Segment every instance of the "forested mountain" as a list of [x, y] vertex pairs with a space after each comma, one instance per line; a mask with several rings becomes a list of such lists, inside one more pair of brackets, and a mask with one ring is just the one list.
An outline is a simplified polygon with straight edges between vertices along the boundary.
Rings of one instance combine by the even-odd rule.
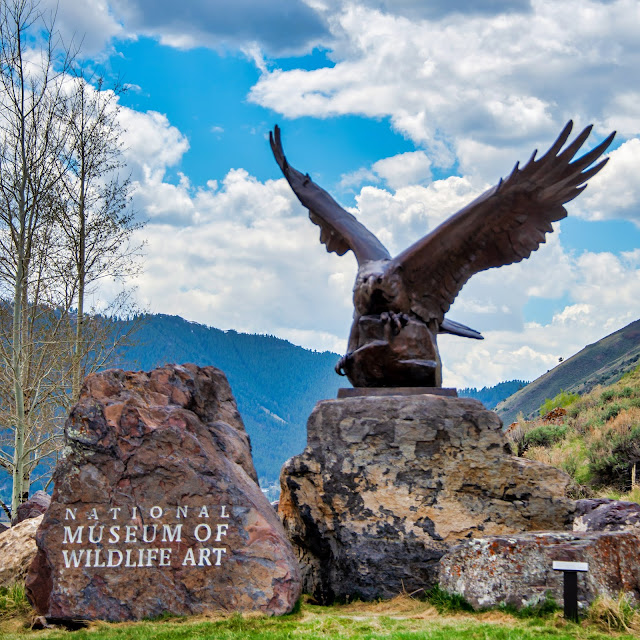
[[491, 387], [485, 387], [479, 390], [475, 388], [466, 388], [458, 390], [459, 397], [467, 397], [480, 400], [489, 409], [493, 409], [499, 403], [526, 386], [528, 383], [521, 380], [512, 380], [503, 382]]
[[148, 370], [168, 363], [194, 363], [201, 366], [212, 365], [223, 370], [229, 380], [244, 422], [251, 439], [255, 466], [261, 481], [271, 484], [277, 481], [282, 464], [291, 456], [302, 451], [306, 444], [306, 420], [318, 400], [337, 397], [337, 388], [350, 385], [347, 380], [336, 375], [333, 367], [340, 356], [335, 353], [310, 351], [273, 336], [253, 335], [221, 330], [186, 321], [178, 316], [148, 315], [143, 320], [132, 345], [121, 350], [118, 366], [123, 368]]

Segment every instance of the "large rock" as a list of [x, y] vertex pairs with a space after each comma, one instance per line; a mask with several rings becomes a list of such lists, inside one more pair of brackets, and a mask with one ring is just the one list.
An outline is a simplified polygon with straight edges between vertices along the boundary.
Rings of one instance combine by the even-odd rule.
[[28, 519], [12, 527], [0, 532], [0, 587], [7, 587], [24, 581], [29, 567], [37, 551], [35, 539], [36, 532], [42, 520], [43, 515]]
[[553, 570], [553, 560], [588, 562], [588, 571], [578, 573], [578, 605], [583, 609], [600, 594], [616, 598], [623, 591], [634, 605], [640, 604], [640, 538], [632, 532], [593, 532], [589, 533], [547, 532], [482, 538], [466, 541], [451, 549], [441, 560], [440, 587], [447, 591], [460, 594], [476, 608], [491, 607], [508, 603], [517, 608], [536, 604], [550, 594], [558, 604], [563, 605], [563, 572]]
[[616, 531], [629, 530], [640, 534], [640, 504], [637, 503], [607, 499], [584, 499], [576, 501], [575, 519], [573, 527], [574, 531]]
[[64, 457], [55, 470], [53, 499], [37, 535], [38, 552], [26, 582], [28, 595], [40, 614], [54, 620], [83, 619], [128, 620], [158, 616], [163, 613], [195, 614], [213, 610], [255, 610], [278, 615], [291, 610], [300, 594], [300, 579], [295, 557], [274, 510], [257, 486], [249, 442], [224, 373], [212, 367], [168, 365], [148, 373], [111, 370], [88, 377], [67, 423]]
[[571, 528], [574, 503], [563, 496], [571, 478], [557, 469], [511, 455], [498, 417], [476, 400], [423, 395], [402, 397], [359, 397], [321, 401], [308, 420], [308, 442], [305, 451], [287, 462], [281, 473], [282, 493], [278, 510], [302, 565], [303, 589], [324, 603], [355, 596], [365, 599], [391, 596], [432, 586], [437, 582], [438, 560], [451, 545], [469, 537], [534, 530]]
[[15, 520], [13, 522], [14, 525], [30, 518], [35, 518], [45, 513], [49, 506], [51, 501], [51, 496], [42, 490], [38, 490], [26, 501], [18, 506]]

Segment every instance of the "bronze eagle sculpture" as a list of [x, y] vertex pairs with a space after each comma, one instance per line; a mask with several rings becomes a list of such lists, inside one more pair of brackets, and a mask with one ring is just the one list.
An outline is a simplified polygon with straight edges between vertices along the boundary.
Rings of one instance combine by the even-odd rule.
[[575, 155], [590, 135], [592, 126], [587, 127], [562, 151], [574, 125], [570, 120], [545, 155], [536, 160], [536, 150], [523, 168], [517, 163], [509, 176], [487, 191], [422, 238], [393, 258], [375, 235], [344, 209], [324, 190], [289, 164], [283, 151], [279, 126], [270, 135], [270, 143], [275, 159], [298, 199], [309, 211], [310, 220], [321, 228], [320, 240], [328, 251], [343, 255], [351, 249], [359, 264], [353, 296], [354, 316], [346, 353], [336, 365], [336, 372], [347, 376], [354, 387], [441, 387], [441, 363], [436, 342], [437, 333], [449, 333], [482, 340], [480, 333], [444, 317], [468, 278], [481, 271], [522, 261], [545, 242], [545, 234], [554, 231], [551, 223], [566, 218], [567, 212], [563, 205], [578, 196], [586, 187], [586, 182], [603, 168], [609, 158], [596, 162], [613, 141], [615, 131], [594, 148], [574, 161]]

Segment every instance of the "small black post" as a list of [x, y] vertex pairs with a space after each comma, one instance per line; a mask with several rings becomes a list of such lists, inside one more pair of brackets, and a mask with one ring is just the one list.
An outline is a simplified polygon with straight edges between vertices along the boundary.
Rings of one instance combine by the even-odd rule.
[[563, 571], [564, 576], [563, 591], [564, 605], [564, 618], [578, 623], [578, 601], [577, 576], [578, 572], [588, 572], [588, 563], [571, 561], [553, 561], [553, 570]]
[[575, 622], [578, 622], [577, 576], [577, 571], [564, 571], [564, 617]]

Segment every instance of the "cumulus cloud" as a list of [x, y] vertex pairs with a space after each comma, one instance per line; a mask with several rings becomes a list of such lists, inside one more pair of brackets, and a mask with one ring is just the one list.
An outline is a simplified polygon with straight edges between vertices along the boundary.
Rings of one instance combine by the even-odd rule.
[[[531, 9], [530, 0], [432, 0], [428, 2], [421, 0], [364, 0], [359, 4], [388, 13], [404, 16], [410, 18], [439, 18], [452, 13], [462, 13], [466, 15], [477, 14], [495, 14], [509, 12], [525, 12]], [[332, 7], [337, 7], [344, 4], [343, 0], [336, 0], [327, 4]]]
[[[278, 335], [310, 348], [344, 351], [352, 313], [351, 292], [357, 264], [350, 254], [341, 258], [326, 253], [317, 238], [317, 230], [283, 179], [260, 181], [243, 169], [231, 170], [220, 183], [212, 179], [203, 187], [194, 187], [184, 175], [174, 185], [165, 180], [166, 169], [177, 162], [188, 146], [184, 137], [157, 113], [133, 114], [124, 111], [130, 125], [129, 153], [137, 176], [135, 200], [148, 212], [149, 222], [138, 236], [146, 241], [145, 273], [135, 280], [141, 303], [154, 312], [174, 313], [219, 328]], [[482, 386], [513, 378], [534, 378], [580, 348], [640, 316], [640, 249], [617, 256], [605, 253], [568, 253], [563, 250], [561, 227], [532, 258], [519, 264], [478, 274], [464, 287], [448, 316], [482, 331], [486, 339], [482, 343], [444, 335], [439, 339], [445, 367], [445, 384], [453, 386]], [[360, 189], [353, 212], [386, 243], [393, 253], [402, 250], [477, 195], [485, 186], [455, 176], [425, 185], [408, 185], [391, 192], [371, 185]], [[524, 322], [522, 308], [531, 295], [570, 301], [545, 325]], [[154, 138], [162, 148], [153, 147]]]
[[[343, 186], [357, 187], [354, 214], [397, 254], [508, 173], [516, 160], [526, 160], [535, 146], [546, 149], [569, 117], [596, 123], [595, 139], [618, 127], [626, 139], [570, 211], [589, 219], [625, 217], [638, 223], [637, 167], [640, 153], [636, 92], [629, 86], [640, 61], [639, 17], [634, 0], [553, 2], [546, 0], [519, 3], [516, 11], [504, 11], [504, 2], [486, 2], [474, 13], [457, 11], [466, 3], [443, 4], [377, 0], [341, 4], [337, 15], [325, 10], [337, 5], [326, 0], [287, 4], [293, 15], [302, 10], [301, 32], [288, 35], [274, 17], [280, 2], [225, 5], [228, 16], [216, 21], [211, 2], [177, 7], [140, 0], [127, 8], [119, 3], [117, 15], [129, 32], [146, 33], [174, 46], [243, 46], [263, 72], [250, 98], [289, 117], [358, 114], [376, 118], [389, 117], [394, 127], [422, 149], [382, 160], [343, 178]], [[168, 174], [188, 149], [188, 140], [160, 113], [122, 110], [127, 156], [136, 186], [135, 202], [150, 220], [142, 235], [147, 241], [146, 273], [137, 279], [141, 300], [154, 312], [168, 312], [222, 328], [280, 335], [310, 348], [344, 350], [351, 318], [351, 289], [356, 269], [354, 257], [329, 255], [317, 241], [317, 231], [283, 179], [260, 181], [241, 168], [228, 172], [224, 179], [195, 187], [184, 174], [169, 182]], [[640, 316], [640, 250], [620, 255], [564, 251], [561, 226], [527, 262], [475, 275], [456, 300], [448, 315], [483, 332], [483, 343], [445, 335], [440, 338], [447, 385], [481, 386], [512, 378], [534, 378], [581, 348]], [[262, 54], [265, 47], [278, 56], [288, 47], [302, 49], [328, 36], [318, 16], [323, 7], [331, 32], [334, 67], [313, 70], [269, 71]], [[522, 309], [531, 296], [562, 301], [562, 308], [546, 323], [527, 322]], [[455, 167], [460, 175], [432, 181], [431, 167]], [[247, 22], [238, 30], [233, 22], [241, 6]], [[189, 20], [189, 12], [198, 10], [198, 21]]]
[[154, 111], [140, 112], [122, 106], [119, 117], [123, 130], [124, 157], [132, 172], [132, 180], [140, 181], [154, 175], [161, 180], [164, 176], [166, 168], [177, 164], [189, 147], [189, 143], [186, 137], [175, 127], [171, 125], [166, 115]]
[[185, 49], [201, 46], [216, 48], [250, 48], [256, 44], [274, 56], [308, 51], [329, 35], [324, 22], [318, 13], [301, 0], [236, 0], [229, 2], [222, 0], [193, 0], [177, 3], [172, 0], [113, 0], [112, 5], [128, 32], [158, 37], [163, 44]]
[[611, 153], [609, 161], [602, 171], [593, 178], [584, 194], [576, 202], [576, 210], [578, 214], [589, 219], [599, 220], [615, 218], [622, 218], [631, 220], [640, 228], [640, 180], [638, 179], [640, 163], [640, 138], [634, 138], [627, 141]]
[[[276, 69], [263, 75], [252, 91], [249, 99], [292, 118], [304, 116], [329, 117], [352, 113], [376, 118], [389, 117], [397, 130], [427, 150], [434, 166], [451, 166], [460, 155], [474, 157], [483, 148], [495, 156], [502, 147], [509, 147], [509, 166], [517, 159], [526, 159], [535, 145], [551, 142], [567, 119], [594, 120], [602, 131], [611, 124], [613, 112], [624, 116], [625, 133], [630, 136], [638, 122], [628, 80], [636, 76], [640, 60], [640, 17], [635, 0], [616, 0], [604, 3], [593, 0], [569, 0], [560, 4], [551, 0], [535, 0], [530, 13], [507, 13], [484, 15], [453, 14], [438, 20], [409, 19], [351, 3], [330, 21], [335, 40], [332, 55], [337, 64], [330, 68], [284, 71]], [[499, 174], [511, 168], [503, 166]]]
[[46, 15], [55, 16], [55, 26], [64, 41], [68, 46], [72, 42], [77, 46], [81, 45], [82, 56], [94, 56], [102, 53], [112, 39], [118, 37], [127, 37], [120, 23], [113, 14], [105, 0], [84, 0], [80, 3], [76, 0], [41, 0], [40, 8]]

